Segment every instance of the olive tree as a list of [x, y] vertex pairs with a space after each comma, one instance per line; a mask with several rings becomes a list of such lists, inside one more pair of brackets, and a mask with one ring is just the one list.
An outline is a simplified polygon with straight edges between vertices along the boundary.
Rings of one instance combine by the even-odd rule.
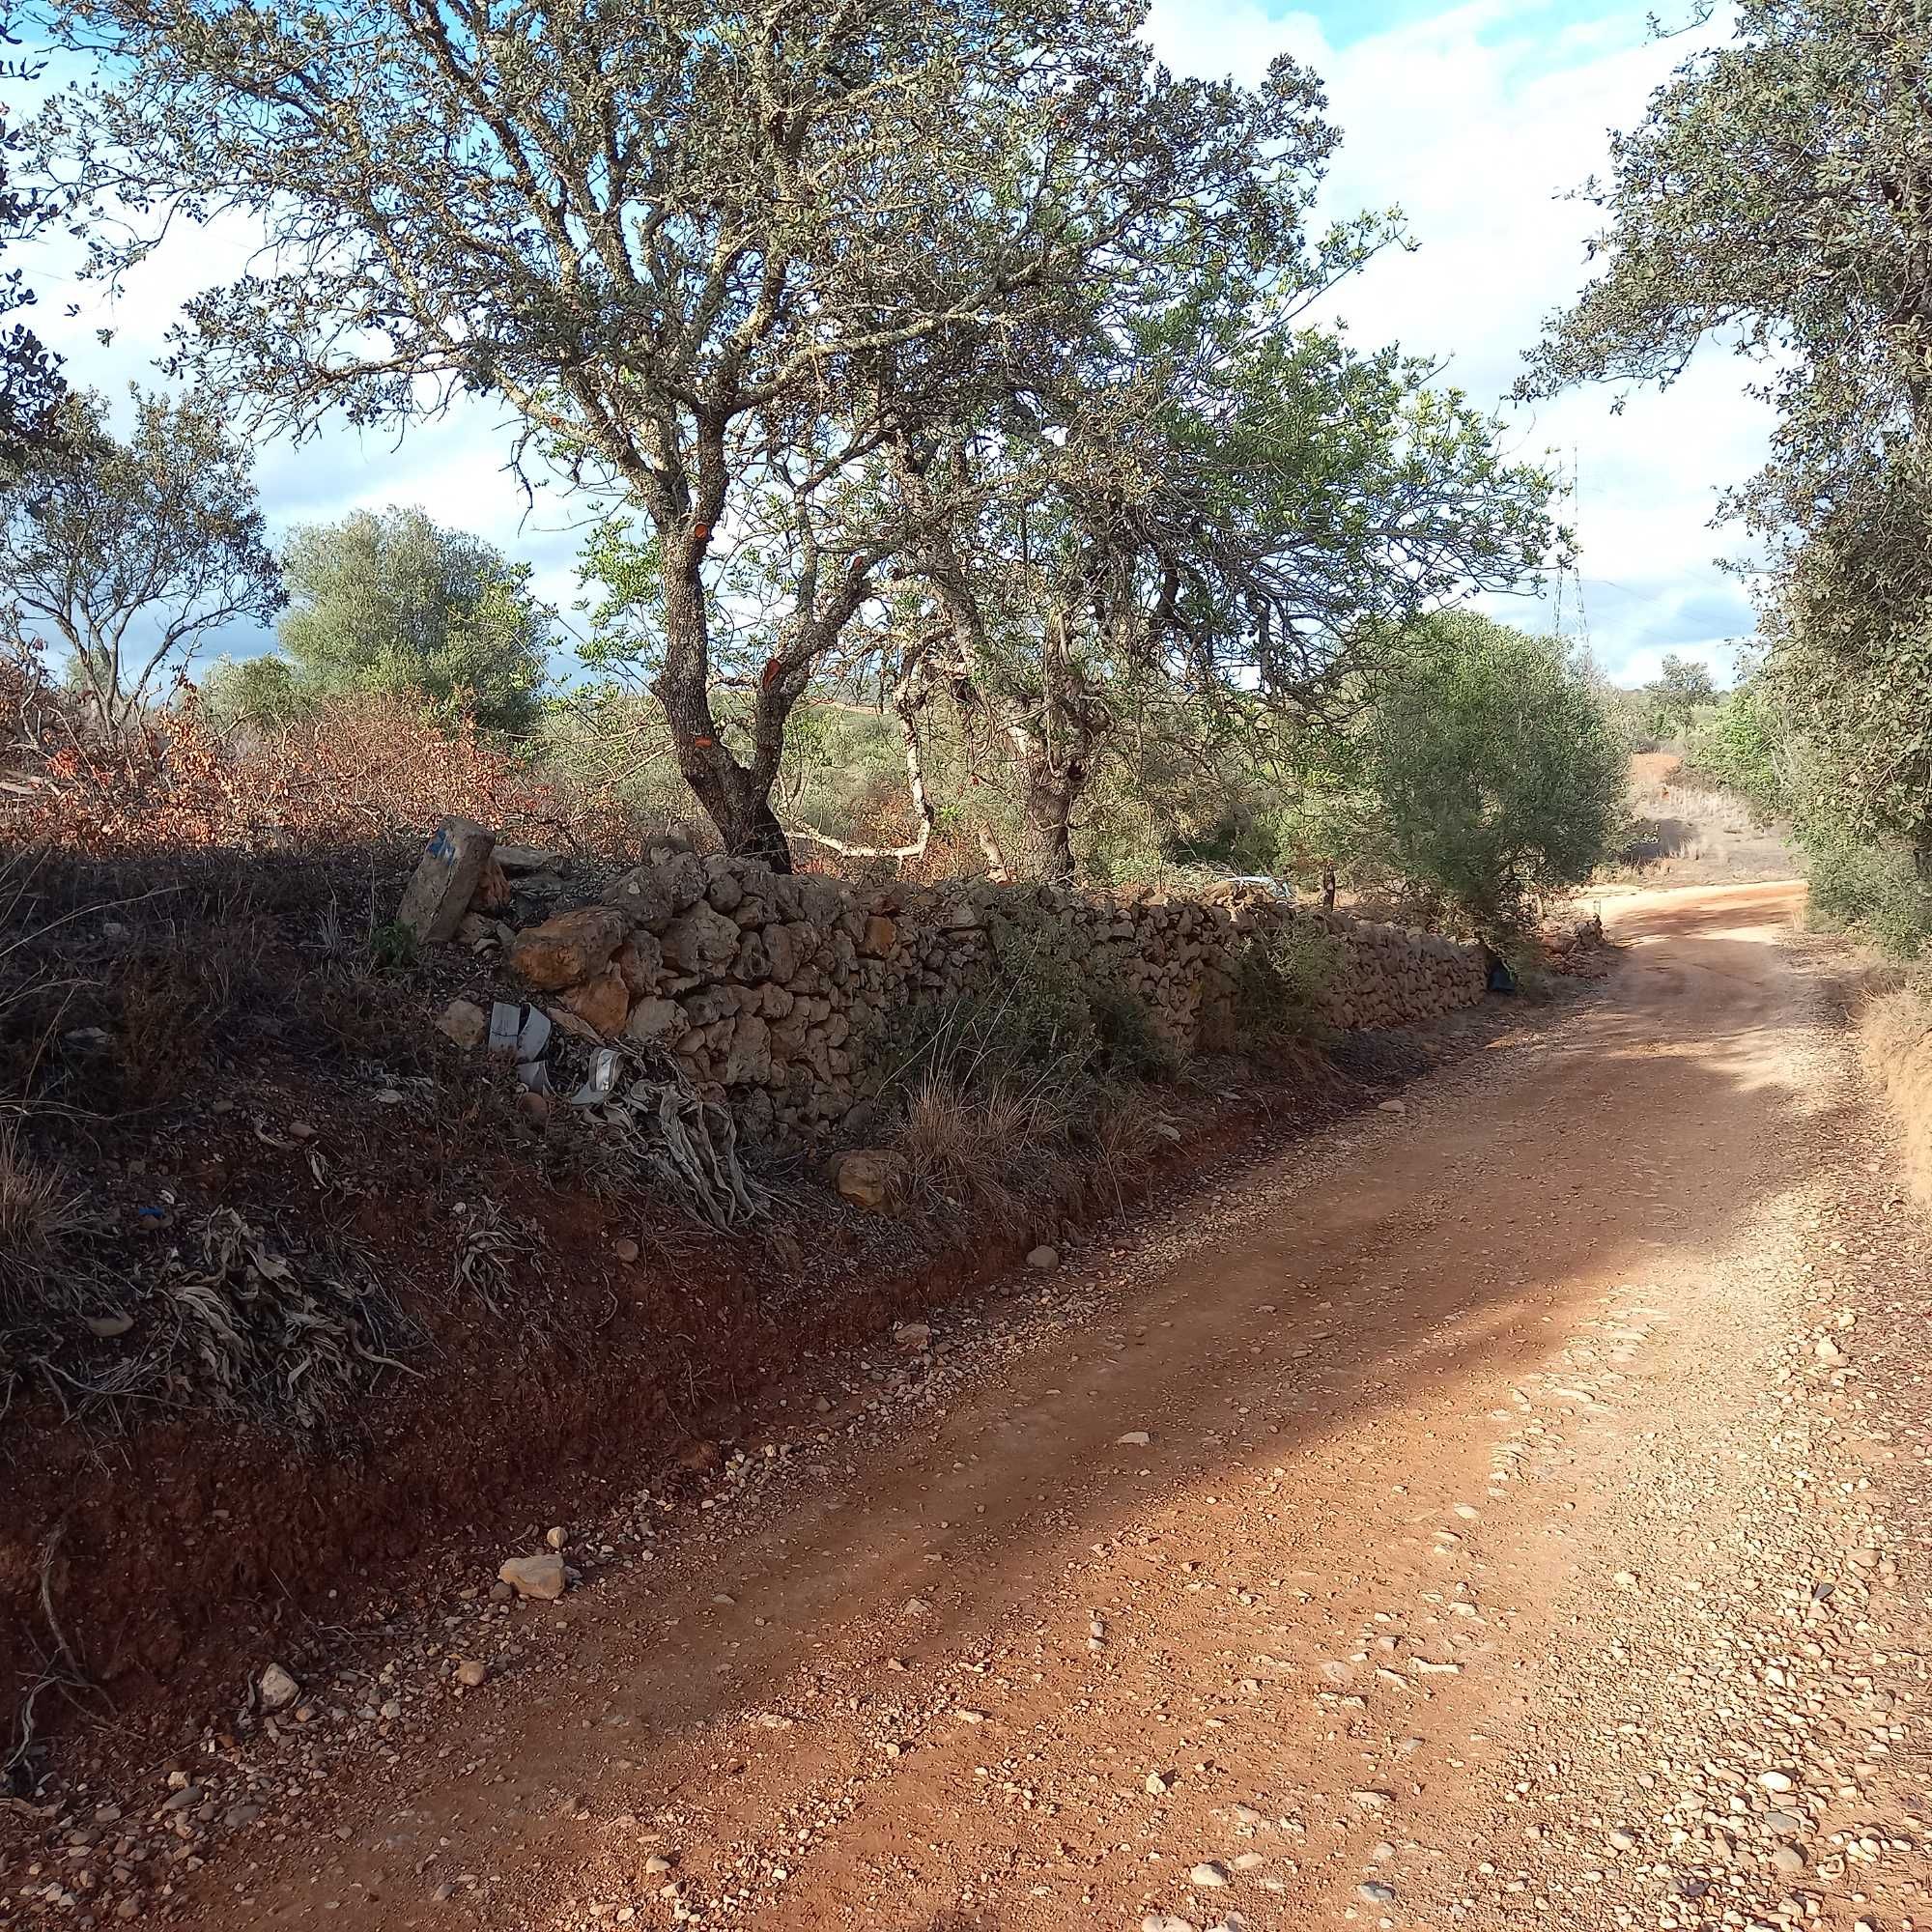
[[22, 451], [17, 474], [0, 499], [0, 587], [25, 630], [67, 653], [71, 674], [102, 732], [118, 736], [135, 721], [166, 669], [184, 665], [205, 639], [231, 626], [266, 624], [282, 602], [278, 571], [268, 545], [246, 451], [231, 436], [219, 412], [204, 400], [135, 395], [133, 432], [124, 443], [109, 428], [104, 399], [95, 392], [71, 391], [54, 407], [46, 431]]
[[1521, 926], [1535, 895], [1582, 882], [1605, 856], [1622, 815], [1628, 762], [1582, 667], [1557, 639], [1534, 637], [1469, 611], [1451, 611], [1406, 627], [1382, 641], [1378, 694], [1352, 738], [1357, 837], [1391, 871], [1437, 897], [1454, 922], [1487, 942], [1505, 947]]
[[1576, 304], [1554, 321], [1522, 386], [1540, 394], [1581, 380], [1669, 385], [1703, 342], [1726, 345], [1758, 365], [1757, 389], [1778, 412], [1771, 464], [1728, 501], [1766, 547], [1767, 689], [1793, 728], [1813, 742], [1808, 804], [1857, 838], [1898, 838], [1932, 870], [1932, 16], [1920, 0], [1739, 0], [1726, 39], [1684, 60], [1636, 128], [1615, 138], [1610, 177], [1587, 189], [1606, 217], [1591, 252], [1600, 269]]
[[[59, 358], [25, 322], [16, 320], [0, 328], [0, 463], [12, 463], [46, 433], [54, 407], [65, 391]], [[19, 128], [0, 105], [0, 244], [34, 235], [46, 213], [38, 196], [20, 186], [13, 171], [22, 145]], [[32, 307], [38, 298], [17, 267], [0, 272], [0, 316]], [[0, 54], [0, 81], [28, 83], [40, 80], [43, 67], [36, 59]], [[0, 5], [0, 47], [15, 47], [21, 43], [13, 29], [14, 9]]]
[[[1364, 357], [1331, 335], [1292, 327], [1291, 298], [1278, 287], [1259, 312], [1246, 301], [1201, 334], [1198, 298], [1184, 331], [1167, 315], [1118, 366], [1075, 367], [1037, 419], [964, 442], [950, 464], [931, 464], [909, 487], [968, 497], [973, 514], [946, 521], [913, 566], [945, 622], [926, 625], [922, 604], [912, 607], [936, 685], [981, 732], [1028, 841], [1027, 867], [1053, 879], [1072, 876], [1076, 819], [1103, 756], [1174, 722], [1191, 737], [1191, 714], [1264, 706], [1317, 720], [1358, 700], [1364, 669], [1356, 640], [1478, 591], [1517, 588], [1565, 541], [1550, 516], [1554, 480], [1542, 467], [1504, 460], [1497, 425], [1454, 391], [1434, 388], [1429, 365], [1392, 350]], [[1323, 254], [1304, 263], [1297, 304], [1332, 284], [1337, 264]]]
[[492, 731], [524, 732], [536, 721], [554, 631], [550, 612], [529, 589], [529, 566], [511, 563], [479, 536], [440, 526], [419, 508], [393, 507], [383, 513], [356, 512], [335, 525], [299, 526], [290, 532], [281, 557], [291, 603], [277, 629], [298, 692], [320, 696], [363, 693], [403, 696], [419, 701], [445, 724], [465, 719]]
[[[363, 424], [403, 422], [469, 392], [503, 398], [554, 466], [620, 494], [655, 544], [650, 672], [686, 777], [730, 848], [788, 863], [769, 799], [791, 709], [908, 534], [898, 508], [858, 482], [872, 456], [1045, 363], [1098, 279], [1131, 282], [1148, 265], [1214, 260], [1232, 237], [1260, 249], [1299, 223], [1310, 166], [1332, 143], [1313, 78], [1284, 59], [1259, 91], [1173, 79], [1140, 43], [1141, 0], [60, 0], [49, 16], [59, 44], [97, 57], [105, 78], [71, 90], [43, 112], [40, 147], [77, 209], [131, 209], [138, 233], [97, 233], [98, 267], [108, 273], [136, 257], [163, 222], [240, 211], [265, 232], [260, 269], [192, 303], [180, 357], [213, 384], [255, 396], [261, 422], [300, 431], [333, 409]], [[740, 729], [728, 735], [712, 706], [718, 558], [753, 500], [781, 525], [796, 566]]]

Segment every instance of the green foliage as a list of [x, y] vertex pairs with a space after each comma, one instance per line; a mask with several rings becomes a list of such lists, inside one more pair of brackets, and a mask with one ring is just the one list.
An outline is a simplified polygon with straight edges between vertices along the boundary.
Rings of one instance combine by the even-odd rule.
[[288, 661], [270, 653], [252, 658], [219, 661], [200, 683], [201, 698], [211, 718], [219, 725], [246, 724], [270, 729], [312, 714], [321, 696], [303, 684]]
[[1600, 682], [1597, 688], [1598, 700], [1609, 729], [1626, 753], [1648, 753], [1660, 749], [1655, 709], [1646, 692], [1622, 688]]
[[1437, 895], [1458, 925], [1499, 943], [1526, 919], [1534, 894], [1584, 881], [1609, 846], [1625, 793], [1627, 764], [1585, 672], [1557, 639], [1532, 637], [1470, 612], [1432, 617], [1385, 641], [1374, 704], [1360, 734], [1363, 846], [1381, 850], [1393, 871]]
[[1608, 218], [1596, 249], [1604, 270], [1551, 330], [1524, 387], [1541, 393], [1585, 379], [1669, 385], [1707, 338], [1751, 357], [1778, 415], [1770, 464], [1728, 503], [1770, 554], [1760, 600], [1770, 652], [1763, 678], [1802, 829], [1811, 840], [1896, 841], [1932, 858], [1932, 287], [1924, 269], [1932, 244], [1931, 14], [1919, 0], [1740, 0], [1727, 42], [1690, 56], [1655, 96], [1640, 126], [1615, 139], [1611, 178], [1590, 192]]
[[1236, 1018], [1238, 1039], [1269, 1048], [1315, 1037], [1321, 1031], [1317, 1020], [1319, 1002], [1341, 970], [1344, 952], [1338, 939], [1310, 921], [1297, 919], [1255, 933], [1236, 963]]
[[1158, 1028], [1148, 1003], [1130, 987], [1102, 978], [1086, 985], [1087, 1006], [1099, 1045], [1098, 1065], [1105, 1074], [1134, 1081], [1160, 1082], [1175, 1079], [1179, 1071], [1179, 1056], [1175, 1046]]
[[125, 443], [113, 435], [105, 397], [74, 390], [62, 396], [50, 412], [47, 436], [24, 451], [0, 499], [0, 603], [29, 634], [65, 648], [71, 680], [106, 734], [123, 733], [154, 697], [164, 673], [186, 662], [206, 638], [231, 624], [266, 621], [283, 602], [275, 563], [268, 548], [247, 448], [210, 399], [133, 394], [133, 429]]
[[419, 943], [413, 930], [395, 919], [376, 924], [369, 935], [368, 951], [371, 963], [378, 972], [403, 975], [413, 970], [420, 957]]
[[1046, 945], [1017, 948], [997, 977], [989, 974], [980, 987], [943, 999], [916, 999], [890, 1021], [878, 1044], [867, 1048], [882, 1088], [907, 1091], [931, 1078], [961, 1094], [1041, 1091], [1068, 1100], [1089, 1077], [1100, 1054], [1099, 1037], [1080, 977]]
[[1895, 845], [1881, 846], [1839, 836], [1814, 838], [1810, 852], [1808, 914], [1813, 923], [1828, 929], [1853, 932], [1893, 958], [1908, 960], [1919, 958], [1932, 945], [1932, 884], [1918, 869], [1910, 853]]
[[1767, 629], [1771, 642], [1765, 681], [1791, 740], [1801, 821], [1814, 818], [1873, 842], [1899, 840], [1932, 858], [1932, 447], [1900, 451], [1885, 476], [1861, 479], [1789, 555]]
[[880, 1090], [903, 1095], [931, 1081], [957, 1094], [1045, 1094], [1057, 1108], [1086, 1103], [1109, 1081], [1167, 1081], [1179, 1072], [1178, 1055], [1161, 1034], [1146, 1002], [1129, 987], [1093, 970], [1091, 961], [1074, 956], [1068, 930], [1049, 914], [1037, 917], [989, 914], [989, 934], [997, 961], [972, 989], [939, 1000], [913, 1000], [889, 1021], [864, 1053]]
[[1668, 653], [1663, 659], [1660, 677], [1645, 688], [1642, 695], [1649, 706], [1649, 735], [1654, 739], [1674, 738], [1686, 733], [1703, 711], [1718, 701], [1718, 689], [1710, 671], [1701, 664]]
[[1761, 681], [1747, 681], [1729, 693], [1694, 722], [1686, 741], [1685, 770], [1745, 800], [1762, 821], [1790, 815], [1795, 808], [1786, 745], [1788, 728], [1768, 687]]
[[[55, 0], [43, 30], [87, 68], [36, 117], [37, 156], [84, 208], [112, 201], [126, 217], [95, 237], [94, 262], [106, 274], [142, 258], [170, 221], [221, 209], [257, 227], [275, 272], [249, 271], [189, 302], [176, 355], [276, 428], [308, 428], [331, 409], [365, 426], [439, 415], [457, 393], [497, 397], [560, 472], [610, 492], [654, 546], [629, 607], [686, 776], [729, 848], [788, 862], [772, 804], [790, 713], [932, 532], [887, 477], [972, 448], [987, 426], [1038, 418], [1048, 386], [1101, 349], [1125, 365], [1213, 299], [1238, 331], [1187, 342], [1166, 367], [1206, 366], [1239, 338], [1277, 334], [1392, 231], [1385, 217], [1319, 223], [1312, 213], [1336, 138], [1317, 76], [1283, 53], [1255, 87], [1176, 76], [1150, 53], [1140, 0], [694, 7], [689, 0], [635, 0], [622, 7], [388, 0]], [[711, 707], [724, 689], [743, 694], [750, 737], [730, 744]], [[1045, 439], [1093, 446], [1059, 412]], [[1132, 490], [1114, 497], [1130, 516], [1151, 505]]]
[[[290, 685], [320, 696], [356, 695], [401, 696], [420, 701], [440, 724], [471, 721], [483, 728], [517, 734], [529, 730], [538, 715], [553, 633], [551, 614], [529, 590], [529, 566], [510, 563], [478, 537], [440, 527], [419, 508], [392, 508], [381, 515], [358, 511], [335, 526], [301, 526], [289, 535], [282, 567], [295, 602], [280, 625], [280, 643], [290, 663]], [[270, 673], [259, 673], [249, 695], [269, 690]]]

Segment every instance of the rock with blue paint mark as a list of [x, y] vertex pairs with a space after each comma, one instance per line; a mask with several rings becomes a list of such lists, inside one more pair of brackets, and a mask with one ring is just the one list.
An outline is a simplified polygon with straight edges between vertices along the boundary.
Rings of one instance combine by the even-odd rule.
[[495, 836], [483, 826], [464, 817], [445, 817], [434, 831], [398, 907], [397, 920], [424, 943], [445, 942], [455, 937], [495, 849]]

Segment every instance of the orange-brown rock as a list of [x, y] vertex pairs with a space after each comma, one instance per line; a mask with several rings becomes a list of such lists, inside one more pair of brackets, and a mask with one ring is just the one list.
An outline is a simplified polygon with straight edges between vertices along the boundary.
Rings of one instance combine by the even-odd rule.
[[518, 934], [510, 949], [509, 968], [522, 982], [539, 991], [556, 991], [578, 985], [603, 971], [624, 941], [627, 925], [621, 915], [610, 907], [590, 906], [564, 912]]
[[614, 963], [589, 980], [564, 993], [561, 1004], [606, 1038], [614, 1037], [622, 1031], [630, 1009], [630, 995], [621, 971]]

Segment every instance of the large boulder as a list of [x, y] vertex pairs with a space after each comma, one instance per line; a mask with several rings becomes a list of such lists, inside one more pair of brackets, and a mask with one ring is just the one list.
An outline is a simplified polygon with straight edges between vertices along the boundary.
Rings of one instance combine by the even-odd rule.
[[453, 939], [479, 887], [495, 847], [494, 834], [474, 821], [455, 816], [443, 818], [432, 836], [400, 902], [396, 919], [423, 943], [443, 942]]
[[564, 854], [555, 851], [523, 844], [497, 844], [494, 857], [506, 874], [520, 875], [555, 870], [564, 865]]
[[627, 926], [624, 917], [609, 906], [587, 906], [561, 913], [518, 934], [510, 949], [509, 967], [524, 984], [540, 991], [558, 991], [581, 983], [602, 972], [624, 942]]

